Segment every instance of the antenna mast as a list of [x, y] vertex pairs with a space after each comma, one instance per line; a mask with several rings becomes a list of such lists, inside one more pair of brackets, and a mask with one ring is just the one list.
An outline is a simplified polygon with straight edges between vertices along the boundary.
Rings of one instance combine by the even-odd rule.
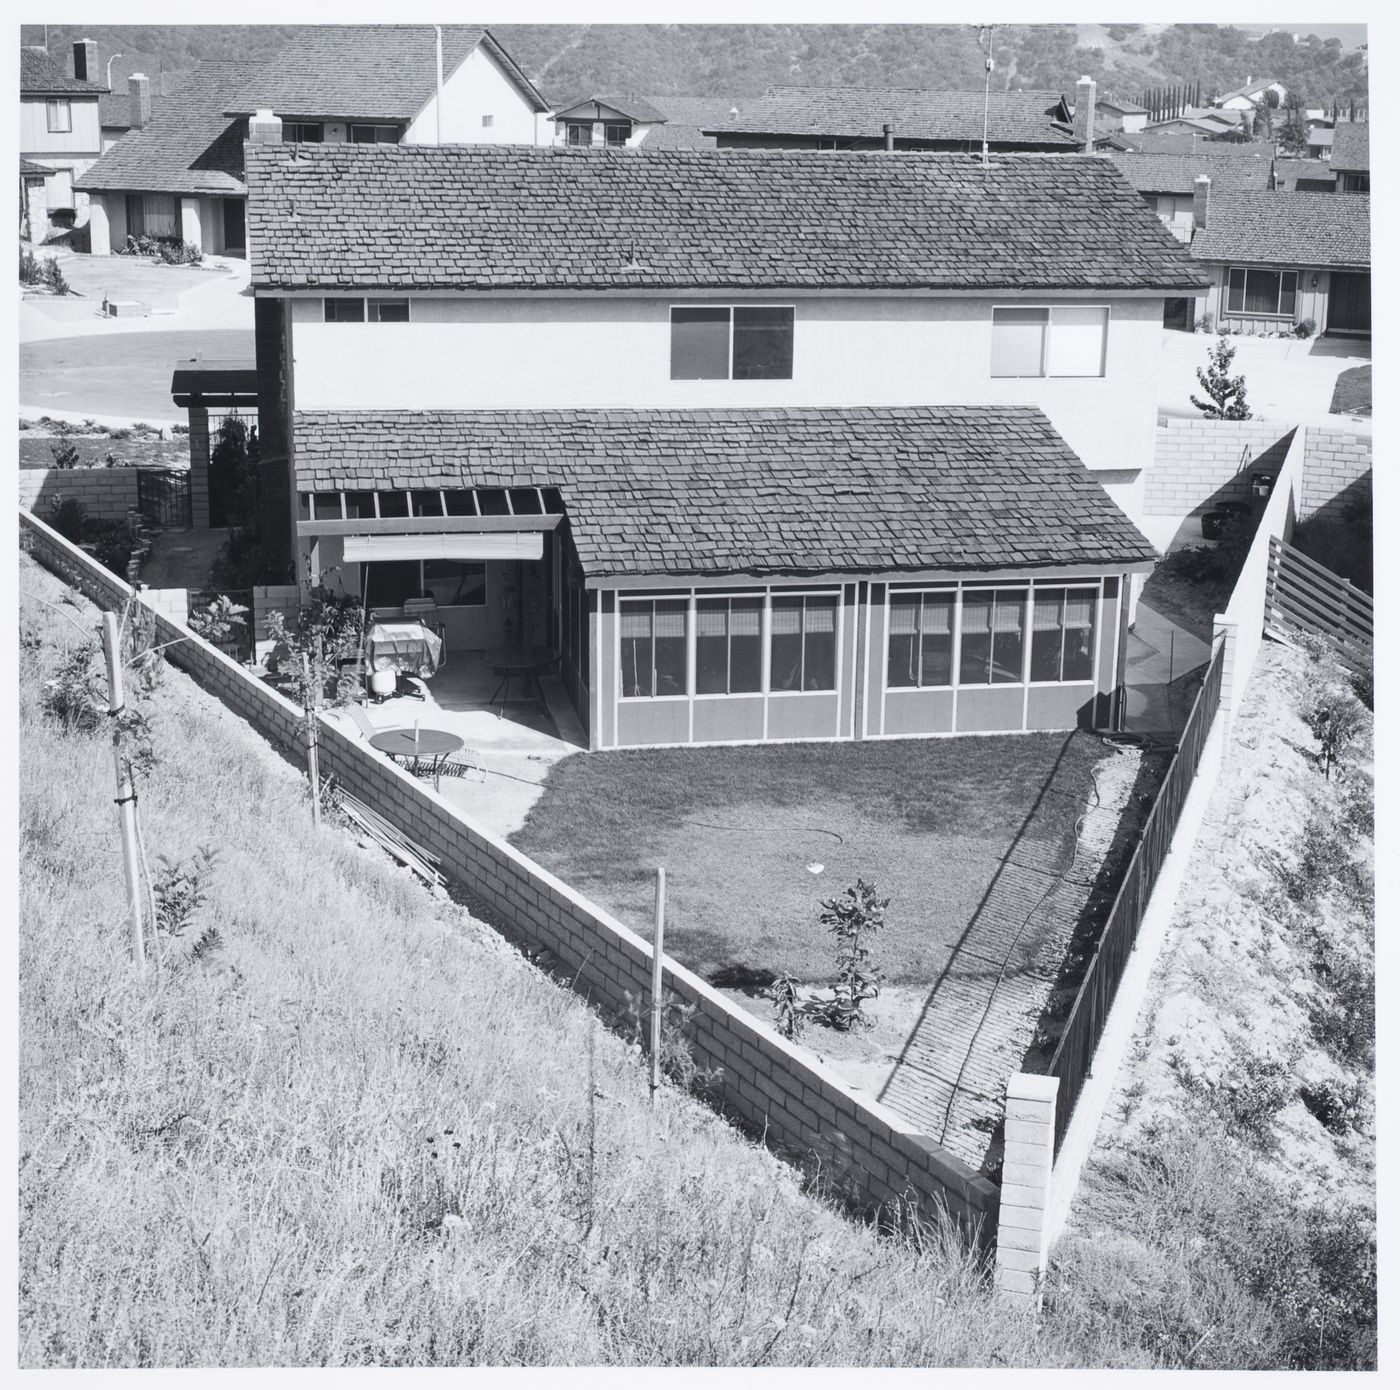
[[980, 49], [985, 38], [986, 48], [984, 63], [985, 72], [983, 132], [981, 150], [982, 166], [985, 170], [988, 166], [989, 93], [991, 77], [994, 69], [993, 46], [995, 25], [987, 25], [978, 27], [978, 44]]

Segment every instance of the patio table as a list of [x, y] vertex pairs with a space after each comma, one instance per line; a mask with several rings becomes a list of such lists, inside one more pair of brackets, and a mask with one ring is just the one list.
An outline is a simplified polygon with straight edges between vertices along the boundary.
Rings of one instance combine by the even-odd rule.
[[548, 647], [538, 646], [516, 645], [487, 650], [482, 658], [493, 674], [500, 679], [487, 704], [495, 704], [500, 696], [501, 716], [509, 699], [509, 687], [512, 680], [521, 680], [528, 698], [532, 687], [535, 700], [547, 709], [548, 704], [539, 680], [540, 676], [548, 672], [558, 662], [559, 654]]
[[414, 729], [403, 728], [384, 731], [372, 737], [370, 743], [372, 747], [395, 759], [408, 759], [417, 765], [427, 762], [435, 789], [439, 789], [441, 769], [447, 758], [464, 746], [464, 738], [447, 731], [428, 728]]

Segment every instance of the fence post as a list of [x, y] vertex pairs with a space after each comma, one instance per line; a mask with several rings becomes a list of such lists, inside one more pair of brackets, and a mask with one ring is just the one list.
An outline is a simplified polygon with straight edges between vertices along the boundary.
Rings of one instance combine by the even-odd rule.
[[1219, 706], [1222, 735], [1228, 740], [1235, 699], [1234, 679], [1236, 659], [1238, 648], [1238, 623], [1216, 614], [1213, 623], [1212, 646], [1223, 644]]
[[1050, 1183], [1053, 1170], [1056, 1100], [1059, 1084], [1055, 1077], [1016, 1073], [1009, 1078], [1006, 1091], [1004, 1156], [996, 1251], [995, 1286], [999, 1295], [1019, 1302], [1038, 1301], [1048, 1254], [1046, 1228]]

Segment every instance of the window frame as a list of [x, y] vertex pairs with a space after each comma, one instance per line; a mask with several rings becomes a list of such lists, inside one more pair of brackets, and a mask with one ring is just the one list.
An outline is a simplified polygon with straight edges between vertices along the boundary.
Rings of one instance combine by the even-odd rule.
[[[994, 690], [1024, 688], [1029, 684], [1028, 677], [1030, 646], [1028, 637], [1033, 610], [1034, 582], [1028, 577], [1024, 579], [971, 584], [960, 588], [957, 619], [957, 663], [954, 677], [956, 689]], [[995, 669], [996, 616], [1000, 605], [999, 594], [1013, 593], [1022, 590], [1025, 596], [1020, 605], [1021, 618], [1020, 635], [1021, 646], [1019, 675], [1018, 679], [997, 681], [990, 678]], [[988, 634], [987, 672], [989, 679], [982, 681], [964, 680], [963, 675], [963, 645], [968, 634], [964, 620], [964, 599], [969, 594], [991, 594], [992, 598]]]
[[[634, 131], [634, 124], [630, 121], [609, 121], [603, 123], [603, 143], [605, 147], [614, 148], [626, 147]], [[616, 131], [620, 131], [624, 134], [621, 140], [614, 139], [611, 134]]]
[[[289, 121], [283, 123], [283, 143], [325, 143], [325, 131], [323, 122]], [[310, 137], [302, 132], [315, 131], [315, 135]], [[297, 131], [297, 135], [289, 136], [288, 131]]]
[[[957, 684], [960, 639], [961, 591], [957, 586], [932, 586], [925, 588], [897, 589], [891, 586], [885, 597], [885, 635], [886, 643], [884, 665], [886, 691], [952, 690]], [[949, 681], [938, 683], [926, 683], [923, 679], [923, 622], [924, 600], [929, 597], [951, 597], [949, 637]], [[918, 662], [918, 680], [913, 684], [895, 684], [890, 681], [890, 642], [895, 635], [893, 627], [893, 607], [896, 599], [912, 598], [919, 598], [917, 625], [913, 634], [917, 640]]]
[[[1224, 286], [1225, 312], [1226, 317], [1253, 317], [1274, 318], [1287, 321], [1296, 319], [1298, 312], [1299, 272], [1295, 269], [1274, 269], [1264, 266], [1240, 266], [1232, 265], [1227, 267]], [[1271, 311], [1251, 309], [1246, 306], [1250, 297], [1249, 278], [1251, 273], [1257, 275], [1271, 275], [1279, 277], [1275, 295], [1275, 309]], [[1286, 311], [1281, 308], [1284, 285], [1287, 277], [1292, 277], [1293, 309]], [[1237, 273], [1243, 277], [1240, 293], [1240, 308], [1230, 306], [1234, 288], [1232, 282]]]
[[[720, 591], [696, 590], [692, 610], [696, 618], [693, 644], [694, 668], [692, 679], [692, 697], [699, 700], [742, 699], [764, 698], [769, 693], [765, 689], [765, 666], [769, 664], [764, 645], [764, 636], [770, 597], [766, 592]], [[726, 689], [722, 691], [700, 691], [700, 606], [703, 602], [725, 602], [725, 619]], [[732, 690], [734, 633], [732, 629], [733, 604], [735, 600], [758, 603], [758, 685], [754, 690]]]
[[[46, 124], [48, 133], [56, 133], [71, 134], [73, 129], [72, 118], [72, 98], [60, 97], [46, 98]], [[56, 118], [61, 118], [61, 123], [56, 123]]]
[[[1108, 375], [1108, 342], [1112, 320], [1112, 303], [1062, 304], [1009, 303], [992, 306], [990, 380], [1105, 380]], [[1098, 371], [1093, 373], [1067, 373], [1050, 371], [1056, 310], [1094, 310], [1103, 314]], [[1008, 373], [995, 371], [997, 314], [1012, 311], [1034, 310], [1045, 314], [1041, 351], [1040, 370], [1034, 373]]]
[[[346, 143], [358, 144], [399, 143], [399, 129], [397, 125], [378, 122], [347, 122]], [[356, 140], [355, 131], [389, 132], [389, 139], [382, 139], [377, 136], [370, 140]]]
[[[725, 303], [698, 301], [691, 303], [674, 303], [668, 306], [668, 329], [670, 337], [670, 381], [675, 382], [720, 381], [732, 382], [771, 381], [794, 381], [797, 375], [796, 332], [795, 303], [729, 301]], [[759, 376], [735, 377], [734, 372], [736, 311], [741, 309], [786, 311], [790, 316], [790, 360], [788, 374], [784, 376]], [[695, 310], [726, 311], [728, 316], [726, 375], [722, 377], [675, 376], [675, 316], [678, 311], [684, 312]]]
[[[1066, 581], [1062, 583], [1031, 584], [1030, 621], [1026, 668], [1027, 683], [1032, 686], [1046, 687], [1055, 686], [1096, 685], [1099, 651], [1099, 604], [1103, 597], [1101, 583], [1094, 585]], [[1061, 593], [1059, 621], [1060, 646], [1059, 651], [1058, 676], [1051, 678], [1036, 677], [1034, 673], [1035, 611], [1037, 597], [1057, 590]], [[1065, 676], [1065, 647], [1068, 630], [1065, 621], [1065, 610], [1071, 596], [1077, 592], [1088, 597], [1090, 604], [1089, 638], [1090, 672], [1089, 676], [1070, 679]]]
[[[593, 142], [593, 122], [571, 121], [565, 121], [565, 144], [570, 147], [579, 148], [585, 148], [591, 146]], [[575, 138], [575, 132], [583, 132], [587, 132], [587, 139]]]
[[[797, 589], [782, 588], [769, 590], [765, 603], [768, 639], [766, 655], [767, 679], [764, 694], [767, 698], [830, 696], [840, 693], [842, 673], [841, 649], [842, 641], [843, 590], [837, 588]], [[772, 679], [774, 634], [772, 624], [773, 602], [775, 598], [801, 598], [803, 602], [800, 635], [802, 642], [801, 669], [798, 688], [784, 689], [775, 687]], [[806, 671], [808, 630], [806, 623], [807, 603], [809, 597], [833, 600], [833, 625], [831, 631], [833, 647], [832, 685], [808, 690], [803, 683]]]
[[[616, 634], [617, 703], [641, 703], [670, 702], [694, 699], [693, 643], [694, 631], [693, 619], [694, 607], [689, 590], [677, 590], [636, 594], [619, 592], [615, 612]], [[674, 693], [656, 693], [655, 631], [656, 605], [662, 602], [684, 603], [685, 607], [682, 613], [684, 627], [685, 667], [682, 690]], [[649, 639], [652, 653], [650, 670], [652, 694], [626, 694], [622, 653], [625, 636], [623, 632], [623, 611], [627, 605], [647, 605], [650, 611], [652, 627]]]
[[[386, 322], [399, 323], [412, 321], [411, 299], [407, 297], [359, 296], [323, 296], [323, 323], [340, 325], [347, 324], [365, 324]], [[331, 317], [331, 306], [360, 304], [360, 318]], [[406, 318], [384, 320], [378, 317], [384, 305], [404, 305]]]

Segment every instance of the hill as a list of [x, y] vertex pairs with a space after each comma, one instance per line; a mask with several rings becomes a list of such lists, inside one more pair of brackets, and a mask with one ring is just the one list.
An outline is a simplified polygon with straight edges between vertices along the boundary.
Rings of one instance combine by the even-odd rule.
[[[492, 29], [550, 99], [562, 101], [583, 93], [612, 90], [664, 95], [738, 97], [757, 95], [771, 85], [893, 85], [981, 91], [984, 55], [974, 26], [793, 24], [746, 25], [506, 25]], [[993, 38], [998, 86], [1070, 91], [1080, 74], [1094, 75], [1104, 87], [1131, 96], [1148, 87], [1200, 81], [1207, 93], [1227, 91], [1262, 73], [1278, 78], [1313, 105], [1367, 98], [1367, 54], [1314, 34], [1295, 42], [1290, 33], [1260, 35], [1235, 26], [1150, 24], [1072, 25], [998, 25]], [[139, 67], [153, 77], [189, 72], [203, 57], [239, 55], [254, 63], [275, 51], [293, 26], [52, 26], [47, 29], [51, 51], [66, 53], [75, 37], [96, 40], [103, 65], [114, 52], [122, 55], [112, 68], [115, 85]], [[22, 25], [22, 43], [43, 42], [44, 26]]]

